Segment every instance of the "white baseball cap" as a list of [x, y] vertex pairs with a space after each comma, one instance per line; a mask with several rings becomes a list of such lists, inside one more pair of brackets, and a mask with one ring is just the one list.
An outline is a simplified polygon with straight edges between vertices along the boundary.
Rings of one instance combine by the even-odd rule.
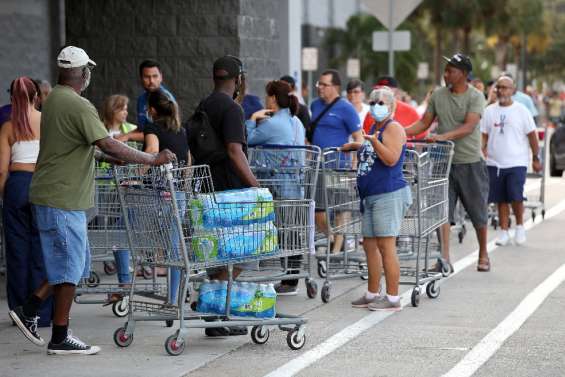
[[58, 67], [63, 68], [73, 68], [82, 67], [86, 65], [92, 66], [96, 66], [95, 62], [91, 60], [84, 50], [80, 48], [72, 46], [68, 46], [61, 50], [57, 58], [57, 63]]

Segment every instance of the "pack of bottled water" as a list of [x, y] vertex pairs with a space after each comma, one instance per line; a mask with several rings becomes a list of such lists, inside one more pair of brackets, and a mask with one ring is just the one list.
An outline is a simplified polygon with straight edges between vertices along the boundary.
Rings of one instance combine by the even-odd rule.
[[[273, 318], [276, 313], [276, 293], [273, 284], [260, 284], [248, 282], [233, 282], [230, 298], [230, 311], [232, 315], [244, 317]], [[205, 313], [226, 314], [227, 281], [212, 280], [203, 282], [200, 286], [199, 291], [199, 298], [197, 307], [197, 311]]]

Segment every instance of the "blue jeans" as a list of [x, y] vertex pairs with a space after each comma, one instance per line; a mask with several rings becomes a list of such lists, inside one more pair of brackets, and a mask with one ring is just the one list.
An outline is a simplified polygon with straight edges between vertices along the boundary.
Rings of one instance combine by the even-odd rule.
[[[5, 186], [3, 216], [5, 238], [7, 277], [7, 297], [9, 309], [12, 310], [16, 307], [24, 304], [27, 300], [46, 278], [45, 270], [38, 229], [32, 211], [32, 207], [29, 201], [29, 188], [31, 181], [32, 173], [26, 172], [11, 172]], [[43, 302], [39, 312], [40, 319], [38, 323], [39, 327], [50, 326], [52, 315], [53, 300], [51, 296]]]
[[40, 205], [33, 205], [34, 212], [40, 237], [43, 257], [47, 278], [50, 285], [55, 285], [65, 283], [78, 284], [81, 278], [88, 278], [90, 274], [90, 250], [87, 235], [87, 224], [85, 210], [67, 210]]

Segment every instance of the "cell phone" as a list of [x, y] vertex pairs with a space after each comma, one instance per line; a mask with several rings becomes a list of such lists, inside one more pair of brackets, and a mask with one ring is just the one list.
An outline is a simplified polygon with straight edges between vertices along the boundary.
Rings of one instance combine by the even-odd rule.
[[264, 113], [266, 114], [265, 115], [269, 116], [273, 116], [274, 115], [274, 111], [268, 111]]

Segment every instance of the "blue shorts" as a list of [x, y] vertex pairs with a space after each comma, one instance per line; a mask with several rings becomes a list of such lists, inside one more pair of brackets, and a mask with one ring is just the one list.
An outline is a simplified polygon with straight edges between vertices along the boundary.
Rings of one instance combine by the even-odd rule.
[[501, 169], [492, 166], [488, 166], [489, 178], [489, 203], [503, 203], [520, 202], [524, 200], [524, 187], [526, 179], [527, 169], [526, 167], [516, 167]]
[[364, 211], [362, 217], [362, 235], [369, 238], [378, 237], [395, 237], [399, 235], [403, 219], [412, 202], [412, 194], [409, 186], [407, 186], [393, 192], [368, 196], [363, 199], [363, 203]]
[[87, 224], [85, 211], [78, 210], [74, 211], [55, 208], [39, 205], [33, 205], [34, 214], [37, 222], [47, 278], [50, 285], [69, 283], [77, 285], [82, 278], [88, 278], [90, 273], [90, 252], [87, 234]]

